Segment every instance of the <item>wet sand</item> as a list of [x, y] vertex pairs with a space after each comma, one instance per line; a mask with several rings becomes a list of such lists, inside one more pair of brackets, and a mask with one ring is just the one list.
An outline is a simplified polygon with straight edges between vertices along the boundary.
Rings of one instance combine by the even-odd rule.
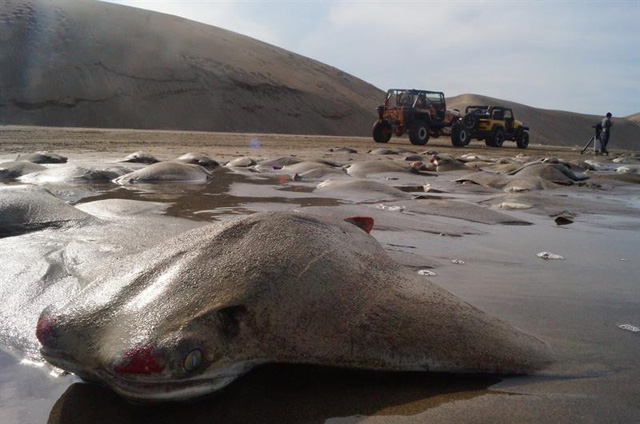
[[[129, 404], [104, 387], [82, 383], [72, 375], [60, 375], [37, 361], [37, 355], [12, 343], [23, 335], [3, 330], [0, 357], [0, 421], [4, 423], [201, 422], [365, 423], [537, 422], [640, 422], [640, 366], [637, 360], [640, 334], [619, 329], [620, 324], [640, 325], [640, 213], [640, 190], [637, 184], [599, 178], [616, 174], [603, 164], [605, 171], [590, 174], [592, 185], [565, 186], [534, 192], [542, 197], [525, 199], [535, 207], [525, 210], [495, 210], [511, 218], [501, 221], [463, 208], [449, 207], [434, 201], [459, 201], [486, 209], [506, 192], [451, 182], [470, 171], [435, 172], [435, 176], [409, 174], [374, 174], [367, 179], [403, 189], [403, 193], [428, 199], [406, 201], [372, 194], [363, 204], [351, 192], [316, 192], [317, 180], [296, 181], [281, 172], [233, 172], [225, 168], [213, 169], [213, 178], [205, 184], [163, 184], [122, 187], [109, 183], [76, 185], [43, 183], [52, 193], [78, 207], [103, 199], [126, 199], [169, 204], [153, 214], [177, 228], [192, 226], [258, 211], [305, 209], [330, 214], [354, 210], [377, 217], [372, 235], [401, 262], [415, 270], [428, 269], [437, 274], [429, 279], [471, 304], [547, 341], [558, 359], [552, 367], [533, 376], [458, 375], [419, 373], [384, 373], [294, 365], [267, 365], [253, 371], [220, 393], [192, 403], [145, 406]], [[477, 142], [463, 149], [452, 149], [447, 139], [433, 140], [423, 148], [396, 139], [384, 146], [364, 138], [226, 134], [113, 130], [7, 127], [0, 129], [0, 161], [14, 160], [17, 154], [47, 149], [69, 157], [69, 164], [46, 167], [111, 163], [137, 150], [147, 151], [166, 161], [189, 151], [201, 151], [222, 162], [243, 156], [261, 159], [286, 156], [329, 160], [343, 164], [369, 160], [404, 162], [403, 155], [370, 155], [366, 151], [378, 148], [406, 149], [416, 153], [434, 149], [440, 153], [514, 157], [522, 153], [535, 157], [558, 157], [568, 160], [593, 158], [574, 149], [533, 146], [523, 152], [507, 142], [503, 149], [490, 149]], [[57, 229], [0, 239], [0, 249], [42, 242], [45, 232], [55, 239]], [[577, 213], [573, 224], [558, 227], [550, 215], [566, 209]], [[411, 211], [401, 208], [418, 202], [431, 202], [432, 209]], [[535, 255], [544, 251], [561, 254], [565, 260], [542, 260]], [[359, 153], [329, 153], [330, 147], [354, 147]], [[445, 193], [425, 193], [421, 186], [427, 183]], [[91, 233], [81, 233], [91, 249]], [[611, 164], [612, 157], [598, 160]], [[3, 181], [10, 186], [20, 182]]]

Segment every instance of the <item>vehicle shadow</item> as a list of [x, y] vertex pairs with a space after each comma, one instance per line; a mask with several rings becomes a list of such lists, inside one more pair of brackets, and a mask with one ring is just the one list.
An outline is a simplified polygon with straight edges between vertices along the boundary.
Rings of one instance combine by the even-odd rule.
[[258, 368], [220, 392], [193, 402], [142, 405], [129, 403], [109, 389], [95, 385], [79, 383], [71, 385], [51, 409], [48, 424], [112, 423], [127, 424], [150, 422], [155, 424], [185, 422], [192, 424], [221, 422], [226, 423], [275, 423], [286, 424], [323, 423], [329, 418], [365, 415], [413, 415], [448, 402], [489, 394], [488, 387], [502, 380], [494, 376], [438, 374], [430, 373], [409, 373], [373, 372], [304, 365], [266, 365]]

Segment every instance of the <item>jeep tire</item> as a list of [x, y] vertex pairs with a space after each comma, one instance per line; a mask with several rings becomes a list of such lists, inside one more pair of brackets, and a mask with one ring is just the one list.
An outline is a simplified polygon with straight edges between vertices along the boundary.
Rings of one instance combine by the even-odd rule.
[[456, 147], [463, 147], [469, 144], [471, 140], [471, 130], [467, 128], [463, 123], [457, 123], [453, 125], [451, 137], [452, 145]]
[[411, 124], [409, 131], [409, 138], [411, 143], [415, 145], [423, 145], [427, 144], [430, 135], [429, 130], [428, 124], [421, 120], [417, 120]]
[[381, 121], [377, 121], [374, 125], [372, 130], [373, 136], [374, 141], [380, 143], [385, 143], [389, 142], [392, 136], [391, 127], [387, 122]]
[[516, 140], [517, 147], [521, 149], [525, 149], [528, 147], [529, 143], [529, 136], [528, 132], [524, 131], [522, 131], [518, 136]]
[[485, 142], [487, 146], [494, 147], [502, 147], [505, 138], [504, 136], [504, 132], [501, 128], [497, 128], [493, 130], [492, 134], [488, 137], [487, 138]]

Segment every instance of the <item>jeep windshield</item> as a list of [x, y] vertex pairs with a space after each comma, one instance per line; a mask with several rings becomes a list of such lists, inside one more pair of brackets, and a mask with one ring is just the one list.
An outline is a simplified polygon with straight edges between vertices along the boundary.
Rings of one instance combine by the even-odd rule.
[[426, 107], [432, 103], [438, 104], [444, 102], [444, 95], [438, 92], [434, 92], [411, 90], [390, 89], [387, 93], [385, 100], [385, 106], [392, 107]]
[[488, 112], [488, 106], [468, 106], [465, 111], [466, 114], [487, 114]]
[[389, 90], [385, 99], [385, 105], [391, 107], [402, 107], [404, 106], [409, 107], [413, 106], [417, 98], [416, 94], [408, 90]]

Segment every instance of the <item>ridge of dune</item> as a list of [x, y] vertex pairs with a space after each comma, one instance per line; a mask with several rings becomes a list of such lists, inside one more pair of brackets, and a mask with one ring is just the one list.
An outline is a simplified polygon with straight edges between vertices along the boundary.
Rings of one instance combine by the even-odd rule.
[[626, 119], [637, 124], [638, 125], [640, 125], [640, 112], [633, 114], [626, 117], [624, 118]]
[[375, 117], [375, 106], [383, 94], [374, 86], [332, 67], [291, 52], [227, 30], [156, 12], [92, 0], [0, 0], [0, 56], [3, 65], [0, 69], [0, 124], [226, 131], [366, 135]]

